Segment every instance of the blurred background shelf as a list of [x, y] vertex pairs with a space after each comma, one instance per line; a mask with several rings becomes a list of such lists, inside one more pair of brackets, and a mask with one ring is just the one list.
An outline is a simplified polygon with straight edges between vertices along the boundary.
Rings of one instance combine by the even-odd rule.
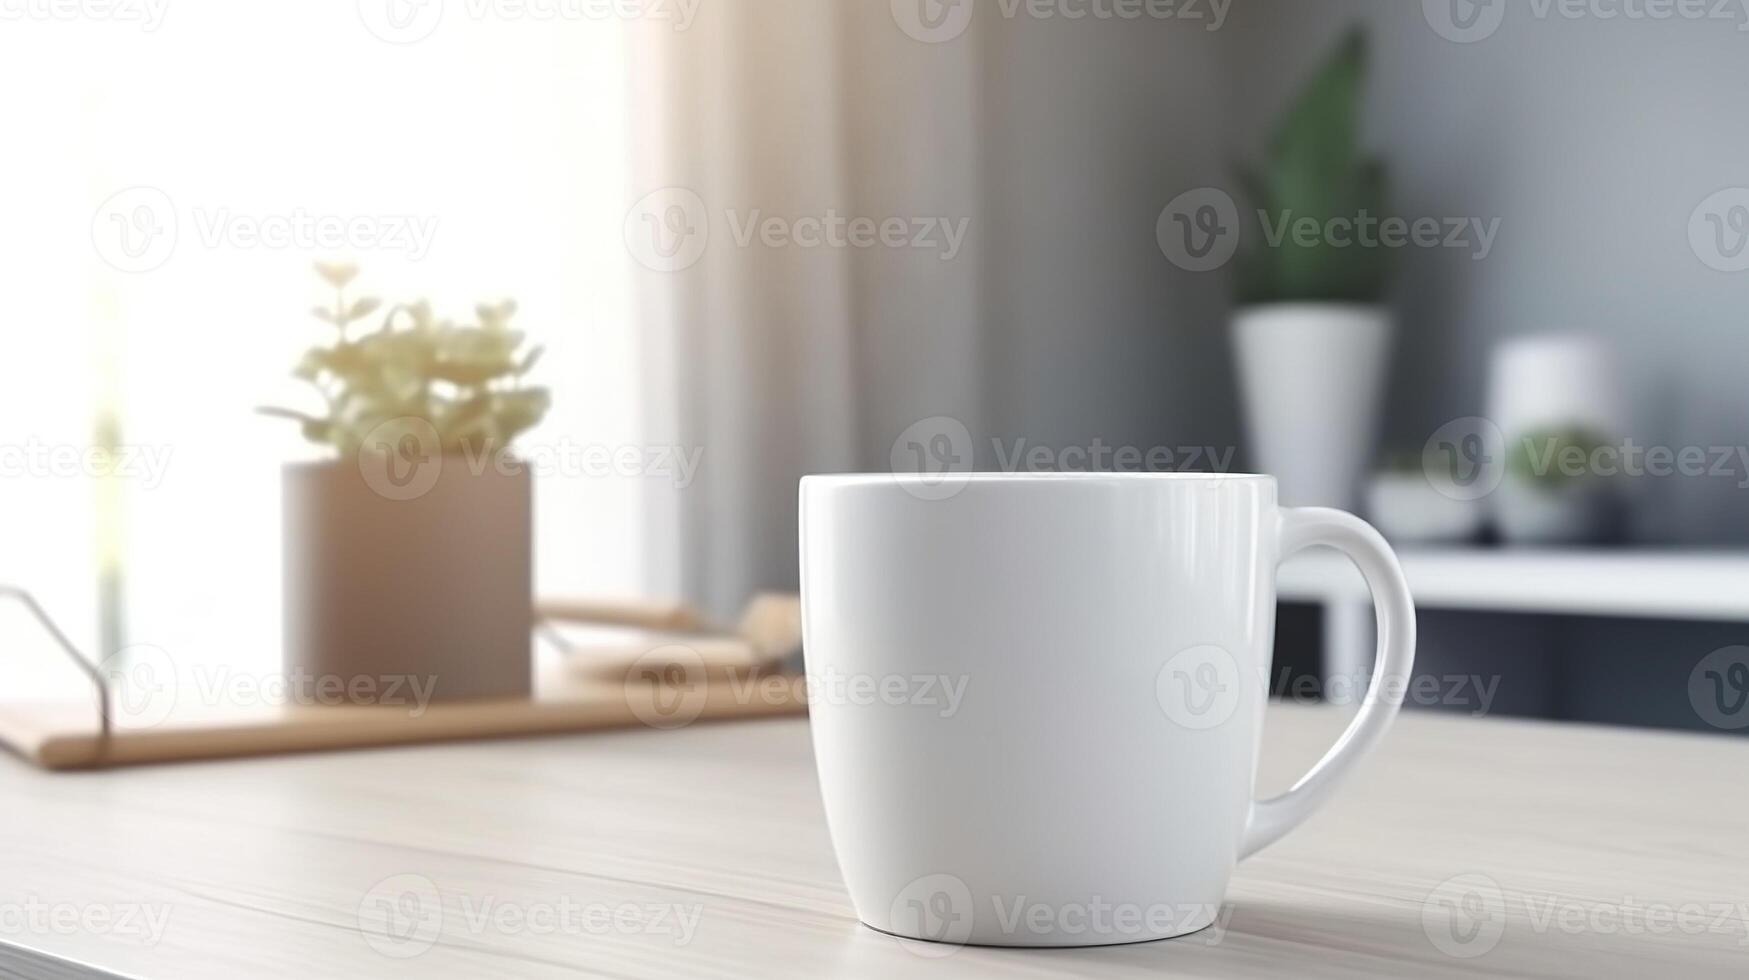
[[[1456, 548], [1400, 551], [1401, 563], [1420, 610], [1456, 610], [1713, 622], [1749, 622], [1749, 552], [1652, 549], [1601, 550], [1595, 549], [1547, 550]], [[1278, 575], [1278, 596], [1282, 601], [1311, 603], [1323, 606], [1324, 673], [1328, 676], [1357, 675], [1370, 670], [1373, 614], [1364, 583], [1354, 566], [1335, 552], [1320, 550], [1297, 555], [1283, 564]]]

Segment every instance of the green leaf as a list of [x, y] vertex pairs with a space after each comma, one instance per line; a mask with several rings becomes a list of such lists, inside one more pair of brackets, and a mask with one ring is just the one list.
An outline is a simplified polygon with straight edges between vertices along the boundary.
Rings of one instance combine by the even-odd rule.
[[346, 320], [350, 322], [363, 318], [378, 309], [381, 301], [372, 297], [365, 297], [354, 302], [346, 313]]
[[[1238, 272], [1238, 292], [1241, 303], [1311, 300], [1377, 302], [1384, 293], [1388, 271], [1386, 251], [1376, 243], [1335, 245], [1323, 235], [1333, 219], [1357, 220], [1363, 210], [1375, 220], [1388, 217], [1384, 165], [1364, 155], [1359, 146], [1359, 117], [1368, 67], [1368, 49], [1365, 32], [1357, 28], [1346, 35], [1329, 60], [1313, 75], [1276, 128], [1263, 170], [1237, 169], [1241, 191], [1273, 226], [1285, 226], [1288, 234], [1276, 245], [1269, 244], [1260, 227], [1247, 237]], [[1293, 234], [1293, 226], [1307, 218], [1316, 223], [1320, 233], [1309, 243], [1300, 243]]]
[[329, 284], [337, 289], [343, 288], [355, 278], [358, 272], [358, 268], [356, 264], [348, 262], [316, 262], [315, 267], [319, 275]]
[[[437, 429], [444, 451], [478, 451], [493, 453], [507, 449], [510, 439], [541, 421], [551, 401], [545, 389], [511, 389], [507, 383], [529, 372], [539, 360], [541, 348], [522, 351], [526, 334], [507, 325], [516, 308], [514, 301], [478, 305], [480, 324], [463, 326], [436, 318], [429, 304], [423, 300], [390, 308], [380, 328], [353, 341], [341, 336], [328, 345], [309, 348], [294, 368], [293, 375], [316, 386], [330, 408], [326, 420], [278, 408], [264, 412], [298, 421], [307, 438], [347, 453], [358, 451], [366, 436], [397, 419], [424, 419]], [[382, 308], [378, 299], [367, 297], [345, 306], [343, 314], [318, 308], [315, 315], [340, 327]], [[319, 263], [318, 272], [336, 289], [352, 280], [356, 267]]]

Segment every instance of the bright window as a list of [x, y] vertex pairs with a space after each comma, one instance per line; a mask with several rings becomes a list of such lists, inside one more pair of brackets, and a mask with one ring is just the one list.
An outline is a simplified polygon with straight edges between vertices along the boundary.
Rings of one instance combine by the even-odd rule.
[[[32, 588], [84, 649], [101, 655], [99, 582], [103, 556], [114, 550], [124, 562], [119, 624], [126, 642], [156, 644], [182, 662], [224, 661], [269, 670], [277, 663], [280, 631], [279, 464], [316, 455], [287, 423], [253, 414], [261, 404], [303, 404], [307, 394], [288, 374], [300, 349], [325, 335], [307, 309], [326, 298], [311, 266], [314, 259], [349, 258], [362, 266], [357, 289], [393, 301], [429, 297], [440, 313], [469, 317], [476, 301], [517, 298], [519, 325], [548, 350], [533, 380], [554, 389], [554, 410], [522, 443], [562, 461], [537, 483], [537, 586], [545, 592], [635, 593], [644, 583], [638, 482], [561, 465], [584, 447], [636, 445], [640, 434], [638, 368], [621, 231], [625, 202], [624, 26], [609, 21], [508, 19], [453, 3], [427, 38], [394, 44], [371, 32], [357, 3], [275, 4], [179, 0], [121, 6], [163, 14], [159, 25], [56, 14], [54, 5], [26, 6], [0, 30], [0, 79], [9, 95], [0, 111], [8, 146], [0, 193], [0, 275], [8, 340], [0, 361], [0, 580]], [[19, 642], [19, 618], [5, 610], [0, 688], [43, 676], [53, 662], [44, 641]], [[120, 443], [140, 451], [109, 493], [84, 455], [112, 415]]]

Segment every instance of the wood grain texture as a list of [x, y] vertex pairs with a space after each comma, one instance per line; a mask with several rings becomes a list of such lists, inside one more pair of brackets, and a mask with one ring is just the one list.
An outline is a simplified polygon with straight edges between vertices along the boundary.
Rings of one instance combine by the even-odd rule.
[[[1749, 953], [1749, 742], [1739, 739], [1408, 714], [1329, 807], [1281, 843], [1241, 866], [1221, 926], [1179, 941], [1085, 950], [952, 949], [891, 939], [858, 925], [840, 884], [818, 798], [805, 721], [780, 719], [565, 737], [55, 775], [0, 759], [0, 940], [136, 977], [480, 976], [551, 977], [1348, 977], [1743, 977]], [[1272, 706], [1260, 781], [1267, 792], [1291, 782], [1324, 751], [1346, 718], [1332, 709]], [[27, 904], [78, 909], [136, 907], [169, 916], [157, 942], [109, 931], [33, 927], [5, 911]], [[414, 908], [412, 939], [381, 952], [360, 931], [360, 907], [377, 924], [375, 898], [395, 899], [424, 882], [434, 888], [441, 912]], [[1480, 917], [1458, 921], [1429, 902], [1481, 896]], [[1636, 908], [1705, 910], [1661, 929]], [[603, 920], [541, 918], [566, 906], [617, 911]], [[1479, 922], [1464, 959], [1437, 947]], [[680, 912], [698, 917], [691, 932], [677, 927]]]

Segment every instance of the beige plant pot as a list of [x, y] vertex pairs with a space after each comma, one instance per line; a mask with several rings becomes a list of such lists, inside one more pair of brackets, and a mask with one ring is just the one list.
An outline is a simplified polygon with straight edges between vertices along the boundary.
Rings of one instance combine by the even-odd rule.
[[525, 697], [532, 693], [532, 480], [525, 466], [480, 466], [463, 457], [431, 457], [409, 466], [389, 457], [368, 454], [345, 462], [288, 465], [283, 472], [284, 558], [284, 660], [291, 691], [301, 702], [406, 703], [411, 699], [440, 700]]

